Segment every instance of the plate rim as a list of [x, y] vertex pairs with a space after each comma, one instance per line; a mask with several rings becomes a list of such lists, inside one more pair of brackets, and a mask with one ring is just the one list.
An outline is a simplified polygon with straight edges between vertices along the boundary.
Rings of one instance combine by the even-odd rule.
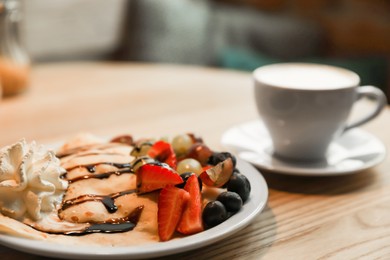
[[358, 127], [350, 130], [360, 134], [364, 135], [377, 143], [381, 148], [381, 153], [377, 156], [361, 166], [356, 168], [345, 170], [334, 170], [330, 168], [319, 168], [309, 167], [305, 168], [286, 163], [282, 166], [278, 165], [274, 166], [274, 165], [261, 164], [257, 161], [253, 160], [248, 160], [242, 157], [242, 153], [250, 153], [257, 154], [253, 151], [248, 151], [238, 152], [234, 145], [228, 143], [226, 140], [231, 131], [235, 131], [236, 129], [245, 127], [247, 125], [254, 124], [259, 122], [262, 124], [261, 118], [256, 120], [251, 120], [231, 127], [225, 131], [222, 135], [221, 140], [221, 144], [228, 150], [235, 154], [239, 158], [250, 163], [260, 170], [264, 170], [272, 173], [289, 175], [298, 176], [311, 176], [315, 177], [328, 176], [334, 176], [354, 174], [371, 168], [379, 164], [385, 160], [387, 153], [387, 149], [383, 142], [374, 135]]
[[[0, 234], [0, 244], [13, 249], [31, 254], [57, 258], [98, 259], [107, 259], [108, 256], [111, 259], [125, 259], [160, 257], [180, 253], [210, 245], [224, 239], [241, 230], [251, 223], [264, 209], [268, 201], [268, 187], [264, 178], [258, 170], [249, 163], [237, 158], [237, 167], [249, 180], [251, 184], [251, 192], [250, 197], [244, 205], [243, 209], [224, 222], [215, 227], [197, 234], [164, 242], [152, 243], [144, 245], [113, 247], [103, 247], [98, 245], [90, 246], [85, 245], [81, 246], [72, 246], [71, 252], [69, 252], [69, 244], [63, 245], [53, 242], [17, 237], [5, 234]], [[91, 248], [94, 248], [93, 253], [91, 253]]]

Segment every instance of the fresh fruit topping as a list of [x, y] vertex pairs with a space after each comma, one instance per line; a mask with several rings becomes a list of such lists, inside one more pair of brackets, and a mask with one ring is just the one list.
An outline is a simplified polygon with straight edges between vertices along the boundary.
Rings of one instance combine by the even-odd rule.
[[134, 138], [130, 135], [120, 135], [122, 136], [118, 136], [110, 140], [112, 141], [109, 142], [116, 143], [121, 143], [129, 145], [133, 145], [134, 144], [133, 139]]
[[205, 171], [206, 171], [214, 166], [210, 165], [207, 165], [202, 168], [204, 172]]
[[177, 156], [179, 157], [187, 154], [189, 150], [193, 143], [193, 141], [189, 135], [185, 134], [182, 134], [175, 136], [172, 141], [172, 146]]
[[181, 219], [177, 228], [180, 233], [187, 235], [194, 234], [200, 232], [204, 230], [203, 226], [202, 217], [202, 197], [199, 184], [198, 177], [193, 173], [188, 179], [184, 188], [189, 194], [190, 198], [185, 208]]
[[192, 158], [195, 159], [200, 162], [202, 166], [204, 166], [208, 164], [209, 159], [212, 155], [213, 153], [209, 147], [202, 143], [196, 143], [191, 146], [187, 155], [188, 158]]
[[189, 199], [189, 193], [182, 189], [169, 185], [168, 185], [160, 191], [158, 202], [158, 233], [161, 241], [166, 241], [170, 239], [173, 235], [180, 220], [184, 209]]
[[203, 172], [203, 169], [201, 165], [197, 160], [189, 158], [190, 159], [185, 159], [181, 161], [177, 164], [177, 169], [176, 169], [179, 174], [187, 172], [193, 172], [199, 175]]
[[175, 171], [165, 164], [146, 164], [138, 168], [136, 172], [137, 184], [138, 193], [144, 193], [156, 190], [163, 188], [168, 184], [175, 185], [179, 184], [183, 182], [182, 178], [178, 175], [176, 171]]
[[187, 133], [188, 137], [189, 135], [191, 139], [192, 139], [193, 143], [203, 143], [203, 139], [201, 137], [197, 136], [193, 133]]
[[130, 154], [131, 155], [135, 157], [145, 156], [153, 145], [153, 143], [149, 141], [145, 141], [141, 142], [138, 142], [134, 147]]
[[240, 210], [243, 204], [243, 202], [241, 198], [236, 192], [227, 191], [220, 194], [219, 194], [216, 200], [221, 202], [225, 207], [228, 212], [236, 213], [237, 212]]
[[134, 173], [136, 173], [140, 167], [146, 164], [152, 163], [156, 163], [157, 162], [153, 159], [147, 156], [142, 156], [135, 159], [131, 162], [131, 166], [133, 170]]
[[236, 158], [231, 153], [227, 152], [214, 152], [210, 157], [207, 164], [216, 165], [221, 162], [227, 159], [227, 158], [231, 158], [233, 163], [233, 166], [235, 169], [236, 165]]
[[199, 176], [204, 184], [208, 186], [217, 187], [221, 187], [226, 183], [228, 182], [233, 172], [233, 163], [231, 158], [227, 158], [227, 159], [219, 163], [215, 166], [210, 168], [203, 172]]
[[206, 205], [203, 210], [202, 217], [204, 223], [207, 229], [215, 226], [223, 222], [228, 218], [228, 214], [226, 209], [224, 205], [219, 201], [213, 201], [206, 204]]
[[246, 176], [240, 173], [235, 171], [227, 184], [227, 190], [229, 191], [236, 192], [241, 198], [243, 202], [247, 202], [246, 201], [249, 197], [251, 190], [251, 186], [249, 181], [246, 177]]
[[152, 147], [148, 150], [147, 155], [163, 163], [167, 164], [174, 169], [176, 168], [177, 161], [175, 152], [174, 151], [170, 143], [161, 140], [156, 142], [155, 142]]
[[[180, 175], [181, 179], [182, 177], [183, 183], [176, 185], [176, 187], [183, 188], [185, 187], [186, 183], [190, 176], [195, 175], [195, 173], [191, 172], [186, 172], [181, 174]], [[202, 182], [199, 177], [197, 177], [199, 185], [200, 190], [202, 191]]]

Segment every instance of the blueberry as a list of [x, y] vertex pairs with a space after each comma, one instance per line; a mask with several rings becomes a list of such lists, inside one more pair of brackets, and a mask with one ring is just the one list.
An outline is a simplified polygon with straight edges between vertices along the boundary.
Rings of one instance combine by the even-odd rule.
[[234, 212], [232, 213], [238, 212], [241, 208], [243, 204], [243, 202], [240, 196], [235, 192], [228, 191], [220, 193], [216, 200], [221, 202], [225, 207], [228, 212]]
[[212, 201], [207, 204], [203, 210], [202, 217], [204, 223], [207, 229], [215, 226], [223, 222], [228, 218], [228, 214], [226, 209], [224, 205], [219, 201]]
[[227, 190], [229, 191], [236, 192], [241, 198], [244, 203], [249, 197], [251, 189], [251, 186], [249, 181], [244, 175], [240, 173], [234, 172], [227, 184]]
[[231, 153], [227, 152], [215, 152], [209, 157], [208, 164], [215, 165], [216, 165], [221, 162], [229, 158], [229, 157], [231, 158], [233, 163], [233, 167], [237, 166], [236, 165], [236, 158]]
[[[232, 177], [235, 173], [236, 174], [241, 172], [236, 168], [235, 169], [234, 167]], [[227, 182], [222, 186], [222, 188], [226, 189], [228, 184], [228, 182]]]
[[[183, 183], [177, 184], [176, 187], [180, 188], [184, 188], [185, 185], [189, 177], [195, 173], [192, 172], [187, 172], [180, 174], [181, 179], [182, 177]], [[200, 191], [202, 191], [202, 182], [198, 176], [198, 179]]]

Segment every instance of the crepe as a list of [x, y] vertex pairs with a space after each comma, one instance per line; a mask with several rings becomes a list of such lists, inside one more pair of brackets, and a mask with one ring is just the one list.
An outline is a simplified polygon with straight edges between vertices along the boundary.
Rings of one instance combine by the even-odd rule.
[[[89, 135], [78, 136], [78, 137], [63, 145], [57, 153], [61, 165], [67, 172], [61, 177], [68, 182], [68, 187], [63, 196], [61, 205], [57, 206], [56, 210], [38, 220], [27, 217], [19, 221], [0, 214], [0, 232], [12, 235], [48, 241], [57, 241], [68, 244], [76, 244], [124, 246], [150, 243], [159, 241], [157, 229], [157, 193], [152, 193], [141, 195], [136, 194], [136, 177], [129, 164], [135, 159], [130, 154], [133, 147], [127, 144], [107, 142]], [[112, 232], [112, 228], [116, 229], [114, 233], [107, 234], [99, 232]], [[128, 228], [125, 232], [116, 232], [122, 228]]]

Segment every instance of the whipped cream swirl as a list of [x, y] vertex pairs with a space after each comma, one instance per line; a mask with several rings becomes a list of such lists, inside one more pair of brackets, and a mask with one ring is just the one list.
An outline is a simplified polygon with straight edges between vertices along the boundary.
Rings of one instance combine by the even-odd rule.
[[28, 144], [24, 139], [15, 144], [0, 149], [0, 213], [18, 220], [21, 220], [27, 217], [34, 220], [38, 220], [42, 218], [45, 213], [49, 213], [56, 209], [61, 202], [66, 189], [67, 189], [68, 183], [59, 177], [66, 172], [60, 165], [60, 161], [55, 155], [53, 151], [49, 151], [42, 146], [38, 146], [35, 142]]

